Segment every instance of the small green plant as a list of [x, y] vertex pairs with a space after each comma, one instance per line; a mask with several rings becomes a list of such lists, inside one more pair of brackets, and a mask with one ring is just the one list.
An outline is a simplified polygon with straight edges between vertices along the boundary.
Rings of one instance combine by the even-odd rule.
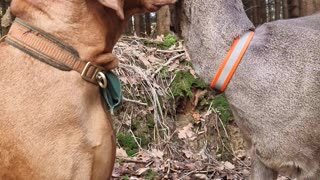
[[151, 128], [151, 130], [155, 127], [155, 123], [153, 119], [148, 119], [147, 125], [150, 130]]
[[174, 97], [184, 97], [186, 96], [190, 98], [192, 97], [192, 87], [204, 89], [207, 87], [207, 86], [208, 85], [198, 78], [195, 78], [190, 72], [184, 71], [179, 71], [176, 73], [176, 77], [175, 79], [170, 86]]
[[128, 175], [121, 177], [121, 180], [129, 180], [130, 179]]
[[154, 171], [150, 169], [146, 172], [146, 175], [144, 177], [145, 180], [152, 180], [156, 179], [157, 175], [158, 174]]
[[166, 50], [173, 46], [177, 44], [178, 40], [176, 36], [172, 34], [167, 34], [169, 35], [165, 36], [163, 41], [153, 41], [147, 40], [149, 39], [144, 40], [144, 45], [145, 45], [149, 47], [156, 47], [161, 49]]
[[117, 135], [117, 139], [121, 147], [123, 147], [126, 151], [129, 156], [132, 156], [138, 152], [139, 148], [134, 139], [131, 135], [123, 134], [124, 133], [120, 133]]
[[214, 107], [219, 114], [219, 116], [225, 125], [230, 121], [232, 120], [232, 112], [231, 112], [229, 104], [224, 96], [220, 95], [218, 96], [217, 96], [213, 99], [212, 103], [213, 109]]
[[168, 34], [164, 39], [163, 43], [161, 44], [160, 45], [161, 48], [164, 49], [169, 49], [169, 48], [177, 43], [177, 39], [176, 36], [172, 35], [173, 34]]

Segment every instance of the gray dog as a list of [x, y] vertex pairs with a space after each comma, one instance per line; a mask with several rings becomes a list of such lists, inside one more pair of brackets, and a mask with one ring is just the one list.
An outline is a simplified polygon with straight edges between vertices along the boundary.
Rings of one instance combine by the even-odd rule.
[[[251, 42], [226, 90], [225, 94], [231, 105], [236, 120], [251, 150], [252, 166], [252, 179], [259, 180], [266, 180], [277, 179], [278, 174], [283, 172], [299, 179], [315, 180], [320, 178], [320, 13], [312, 16], [289, 20], [283, 20], [265, 24], [257, 28]], [[233, 43], [236, 37], [241, 36], [246, 32], [255, 28], [245, 13], [241, 0], [183, 0], [182, 4], [184, 9], [183, 14], [182, 33], [186, 40], [186, 46], [197, 72], [207, 83], [211, 83]]]

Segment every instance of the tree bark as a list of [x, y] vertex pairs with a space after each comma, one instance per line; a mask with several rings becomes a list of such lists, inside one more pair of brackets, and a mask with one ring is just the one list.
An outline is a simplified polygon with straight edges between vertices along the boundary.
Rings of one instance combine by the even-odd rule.
[[320, 11], [320, 0], [314, 0], [315, 11]]
[[273, 1], [268, 0], [268, 20], [269, 22], [274, 20], [274, 8]]
[[157, 12], [157, 34], [160, 35], [166, 35], [170, 33], [170, 10], [168, 5], [163, 7]]
[[129, 19], [124, 31], [124, 34], [128, 35], [132, 35], [133, 33], [133, 21], [131, 17], [130, 19]]
[[291, 18], [295, 18], [299, 17], [300, 14], [299, 9], [299, 0], [291, 0], [289, 4], [290, 4], [289, 13], [290, 14], [289, 17]]
[[288, 1], [289, 0], [282, 0], [282, 4], [283, 14], [283, 19], [288, 19], [289, 17]]
[[134, 26], [135, 32], [137, 36], [141, 36], [140, 37], [145, 35], [145, 28], [143, 15], [135, 15], [134, 18]]
[[279, 13], [281, 13], [280, 9], [281, 7], [280, 0], [275, 0], [275, 20], [279, 20], [281, 16], [281, 14]]
[[139, 36], [140, 32], [141, 34], [140, 27], [140, 20], [139, 15], [135, 15], [134, 18], [134, 27], [135, 35]]
[[313, 1], [309, 0], [300, 0], [300, 16], [304, 16], [311, 15], [314, 11]]
[[[252, 1], [250, 0], [242, 0], [243, 5], [246, 13], [250, 20], [253, 22], [253, 14], [252, 5]], [[178, 3], [180, 2], [179, 0]]]
[[264, 0], [260, 0], [259, 4], [260, 8], [259, 7], [260, 11], [259, 9], [260, 14], [259, 12], [260, 16], [259, 14], [260, 18], [260, 24], [264, 24], [263, 23], [267, 22], [267, 16], [266, 12], [267, 14], [266, 7], [266, 1]]
[[260, 21], [259, 14], [259, 10], [258, 1], [256, 0], [252, 0], [253, 16], [253, 22], [255, 26], [259, 25]]
[[175, 34], [176, 32], [179, 37], [181, 37], [182, 33], [182, 27], [181, 23], [185, 21], [185, 20], [182, 15], [184, 12], [183, 8], [184, 8], [183, 4], [183, 0], [179, 0], [179, 2], [178, 0], [174, 6], [174, 14], [175, 14], [173, 18], [174, 18], [173, 24], [174, 22], [174, 26]]
[[146, 29], [145, 27], [146, 31], [147, 36], [151, 36], [152, 28], [151, 18], [151, 14], [150, 13], [146, 13], [145, 16], [145, 23]]
[[140, 15], [139, 16], [140, 22], [139, 26], [140, 24], [140, 34], [137, 36], [144, 37], [145, 37], [146, 33], [146, 31], [145, 18], [143, 14], [142, 14]]

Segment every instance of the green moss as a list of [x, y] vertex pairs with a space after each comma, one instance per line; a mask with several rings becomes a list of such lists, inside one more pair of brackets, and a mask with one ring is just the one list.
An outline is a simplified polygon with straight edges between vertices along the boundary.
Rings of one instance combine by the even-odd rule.
[[162, 47], [160, 48], [165, 49], [169, 49], [169, 48], [177, 43], [177, 39], [176, 36], [172, 35], [173, 34], [168, 34], [164, 39], [163, 43], [161, 45]]
[[129, 180], [130, 179], [128, 175], [121, 177], [121, 180]]
[[157, 175], [158, 174], [154, 171], [150, 169], [146, 172], [146, 175], [144, 177], [145, 180], [152, 180], [156, 179]]
[[172, 34], [168, 34], [164, 39], [163, 41], [151, 41], [147, 39], [145, 39], [143, 43], [145, 43], [143, 44], [149, 47], [156, 47], [161, 49], [166, 50], [173, 46], [177, 44], [178, 40], [177, 37]]
[[187, 60], [180, 62], [182, 64], [180, 65], [192, 67], [193, 69], [193, 65], [191, 61], [185, 61]]
[[131, 125], [131, 129], [132, 131], [136, 131], [139, 127], [140, 125], [140, 121], [142, 121], [141, 118], [137, 118], [137, 119], [133, 121]]
[[220, 95], [214, 98], [212, 103], [213, 108], [215, 108], [217, 112], [218, 112], [221, 119], [225, 125], [230, 121], [232, 120], [232, 113], [230, 109], [229, 103], [227, 101], [224, 96]]
[[142, 148], [143, 147], [147, 147], [147, 146], [149, 143], [149, 141], [146, 135], [139, 135], [138, 138], [140, 138]]
[[124, 148], [129, 156], [132, 156], [138, 152], [139, 148], [134, 139], [131, 135], [127, 135], [122, 133], [118, 133], [120, 134], [117, 134], [117, 138], [118, 142], [120, 145], [120, 146]]
[[170, 86], [174, 97], [184, 97], [186, 96], [190, 98], [192, 97], [192, 87], [204, 89], [207, 87], [207, 84], [206, 84], [201, 80], [199, 78], [195, 78], [192, 74], [186, 71], [179, 71], [176, 73], [176, 77], [175, 79]]
[[147, 125], [149, 129], [153, 130], [153, 129], [155, 125], [155, 123], [153, 119], [148, 119]]
[[166, 65], [165, 68], [164, 66], [160, 72], [159, 72], [158, 76], [159, 78], [163, 79], [169, 76], [167, 75], [169, 74], [168, 71], [169, 69]]

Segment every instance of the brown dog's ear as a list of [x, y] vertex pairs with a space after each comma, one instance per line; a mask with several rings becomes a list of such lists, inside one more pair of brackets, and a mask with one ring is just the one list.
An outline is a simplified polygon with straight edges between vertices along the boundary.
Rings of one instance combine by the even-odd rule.
[[123, 20], [124, 18], [124, 9], [123, 11], [124, 4], [124, 0], [99, 0], [99, 2], [105, 6], [110, 8], [116, 11], [117, 14], [120, 18], [121, 19]]

